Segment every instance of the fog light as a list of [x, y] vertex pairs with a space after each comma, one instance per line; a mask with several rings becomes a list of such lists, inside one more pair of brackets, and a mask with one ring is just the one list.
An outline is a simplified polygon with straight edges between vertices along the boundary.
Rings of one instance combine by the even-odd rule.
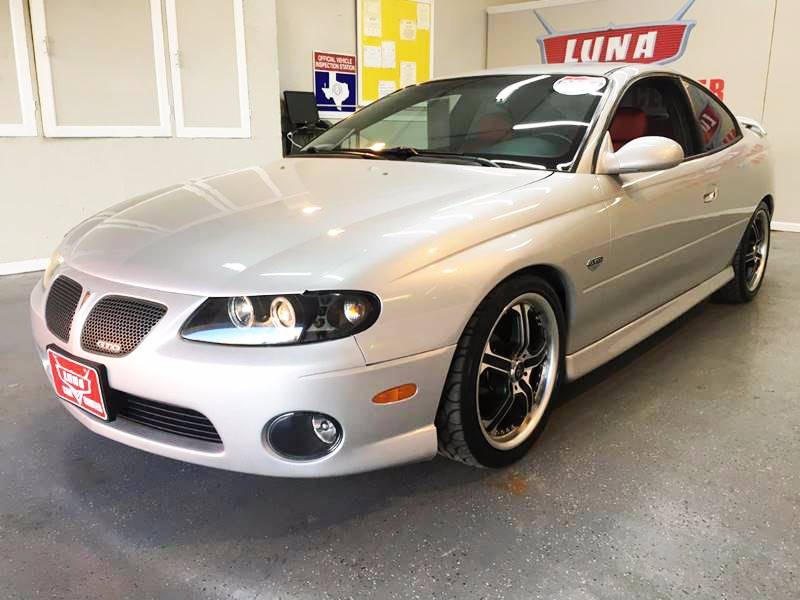
[[320, 415], [312, 416], [312, 424], [317, 437], [326, 444], [333, 444], [338, 438], [338, 429], [334, 423], [327, 418]]
[[280, 415], [268, 423], [266, 427], [266, 441], [275, 452], [283, 457], [295, 460], [311, 460], [325, 456], [337, 448], [342, 438], [342, 429], [336, 420], [325, 414], [306, 412], [294, 412]]

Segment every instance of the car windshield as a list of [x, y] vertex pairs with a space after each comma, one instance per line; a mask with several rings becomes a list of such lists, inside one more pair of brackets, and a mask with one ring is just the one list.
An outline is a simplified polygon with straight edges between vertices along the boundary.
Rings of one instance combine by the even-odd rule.
[[304, 154], [351, 154], [371, 158], [449, 162], [469, 162], [486, 166], [562, 170], [571, 167], [607, 86], [606, 78], [544, 74], [482, 76], [433, 81], [405, 88], [369, 105], [331, 128], [303, 149]]

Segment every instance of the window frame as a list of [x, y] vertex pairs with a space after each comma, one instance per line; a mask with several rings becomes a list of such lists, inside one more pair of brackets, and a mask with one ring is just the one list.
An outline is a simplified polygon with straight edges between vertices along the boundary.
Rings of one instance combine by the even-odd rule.
[[[672, 77], [657, 75], [640, 79], [624, 90], [620, 97], [609, 124], [609, 131], [622, 102], [631, 90], [637, 86], [649, 80], [662, 80], [673, 87], [674, 96], [669, 99], [664, 97], [665, 107], [668, 100], [672, 103], [677, 102], [677, 106], [671, 107], [678, 111], [683, 111], [683, 116], [677, 115], [679, 133], [688, 149], [694, 153], [697, 149], [697, 137], [694, 119], [693, 110], [681, 82]], [[663, 98], [664, 94], [657, 88], [659, 86], [651, 84], [651, 89], [655, 89]]]
[[604, 145], [604, 141], [623, 98], [630, 88], [637, 83], [643, 80], [656, 77], [674, 79], [681, 90], [681, 94], [691, 117], [689, 124], [696, 139], [695, 144], [699, 142], [698, 124], [685, 83], [691, 82], [698, 86], [712, 96], [732, 118], [739, 133], [738, 137], [726, 146], [706, 152], [685, 157], [681, 164], [709, 156], [731, 147], [743, 139], [741, 127], [738, 121], [728, 107], [709, 91], [700, 84], [693, 80], [677, 73], [666, 71], [654, 71], [641, 74], [631, 79], [624, 85], [615, 99], [612, 107], [607, 116], [602, 128], [602, 133], [598, 139], [593, 154], [591, 173], [596, 174], [600, 155]]
[[741, 126], [738, 120], [733, 113], [724, 102], [712, 93], [703, 85], [685, 76], [679, 76], [683, 90], [684, 95], [691, 112], [695, 139], [695, 143], [698, 148], [702, 148], [702, 136], [699, 122], [695, 114], [694, 108], [689, 91], [689, 85], [693, 85], [723, 109], [732, 121], [737, 132], [737, 136], [732, 141], [717, 148], [694, 154], [686, 160], [692, 160], [712, 155], [727, 149], [731, 147], [743, 139], [743, 134]]
[[236, 48], [236, 62], [240, 123], [239, 127], [215, 126], [187, 126], [185, 122], [184, 103], [184, 96], [182, 84], [182, 69], [180, 60], [179, 29], [176, 0], [165, 0], [168, 41], [171, 64], [172, 90], [176, 131], [176, 137], [185, 138], [251, 138], [251, 114], [249, 96], [249, 87], [247, 71], [246, 41], [243, 0], [229, 0], [233, 6], [235, 40]]
[[34, 137], [38, 135], [38, 129], [36, 117], [36, 104], [33, 87], [26, 21], [23, 0], [8, 0], [8, 6], [16, 75], [20, 109], [21, 123], [0, 123], [0, 137]]
[[71, 138], [78, 137], [91, 138], [168, 137], [172, 136], [171, 112], [169, 103], [161, 0], [149, 0], [150, 17], [156, 91], [156, 100], [159, 124], [155, 125], [59, 125], [57, 120], [55, 92], [49, 55], [45, 0], [29, 0], [34, 52], [38, 74], [37, 78], [44, 137], [57, 138]]

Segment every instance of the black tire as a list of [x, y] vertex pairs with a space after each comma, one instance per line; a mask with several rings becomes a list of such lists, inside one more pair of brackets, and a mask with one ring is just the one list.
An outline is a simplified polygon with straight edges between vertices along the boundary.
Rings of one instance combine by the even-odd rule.
[[[713, 302], [733, 304], [751, 302], [760, 290], [766, 274], [771, 238], [769, 226], [771, 219], [770, 207], [763, 200], [753, 214], [737, 249], [732, 264], [734, 271], [734, 279], [712, 295]], [[753, 245], [753, 226], [758, 222], [766, 222], [766, 251], [763, 257], [763, 269], [755, 286], [751, 285], [748, 279], [749, 274], [748, 257]]]
[[[543, 430], [557, 394], [563, 370], [565, 342], [565, 322], [564, 311], [557, 294], [548, 282], [536, 275], [521, 275], [505, 281], [496, 287], [482, 302], [470, 319], [459, 341], [445, 384], [436, 419], [440, 453], [447, 457], [475, 467], [498, 468], [510, 465], [525, 455]], [[508, 450], [499, 450], [489, 443], [479, 422], [477, 392], [479, 371], [485, 347], [495, 324], [508, 306], [518, 298], [531, 293], [540, 295], [551, 306], [557, 327], [558, 351], [550, 358], [557, 361], [555, 368], [555, 381], [546, 400], [547, 404], [535, 428], [518, 446]]]

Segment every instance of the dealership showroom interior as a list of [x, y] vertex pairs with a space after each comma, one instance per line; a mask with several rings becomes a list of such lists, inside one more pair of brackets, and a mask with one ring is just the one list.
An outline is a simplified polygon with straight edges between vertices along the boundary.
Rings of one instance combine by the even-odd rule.
[[779, 0], [0, 0], [0, 545], [0, 599], [261, 599], [376, 598], [797, 600], [800, 596], [800, 125], [799, 115], [800, 1]]

